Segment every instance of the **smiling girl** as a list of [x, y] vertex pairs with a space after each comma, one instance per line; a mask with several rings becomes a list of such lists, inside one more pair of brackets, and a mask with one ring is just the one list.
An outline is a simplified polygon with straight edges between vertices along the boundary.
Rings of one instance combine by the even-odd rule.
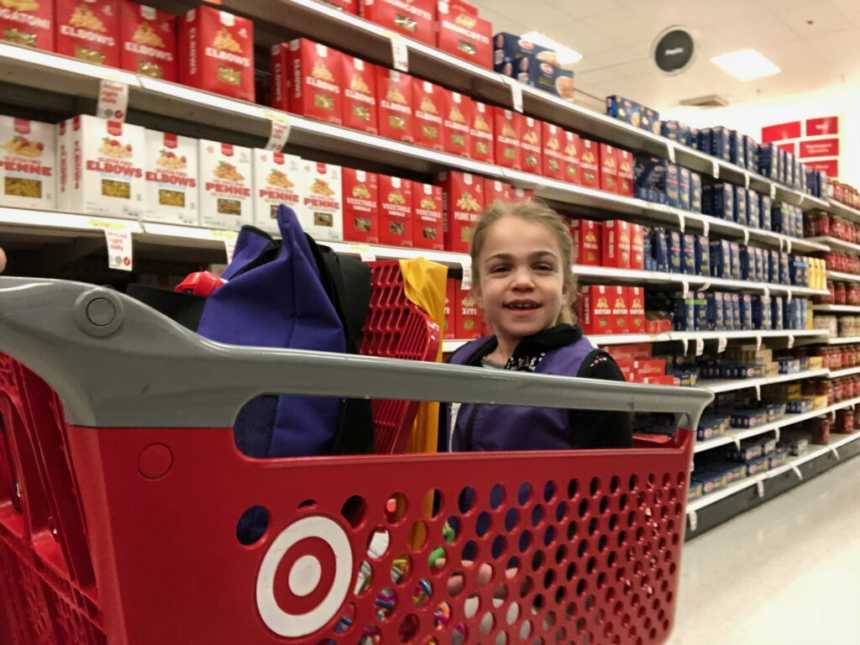
[[[572, 242], [567, 228], [559, 215], [545, 206], [533, 202], [522, 204], [496, 204], [483, 214], [475, 229], [471, 251], [474, 280], [473, 292], [478, 304], [495, 335], [478, 339], [463, 346], [451, 358], [450, 363], [493, 369], [503, 369], [565, 376], [624, 381], [622, 371], [607, 353], [594, 347], [575, 323], [571, 308], [575, 285], [572, 269]], [[628, 447], [632, 445], [632, 418], [625, 412], [581, 411], [520, 406], [462, 404], [451, 406], [454, 415], [443, 415], [448, 427], [440, 436], [444, 449], [457, 451], [568, 449]]]

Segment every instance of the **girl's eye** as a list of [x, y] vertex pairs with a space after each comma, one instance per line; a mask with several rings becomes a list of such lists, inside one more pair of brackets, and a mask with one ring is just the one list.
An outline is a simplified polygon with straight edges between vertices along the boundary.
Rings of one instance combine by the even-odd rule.
[[544, 263], [540, 263], [535, 265], [535, 269], [539, 271], [546, 272], [551, 272], [555, 270], [555, 266], [550, 264]]
[[489, 270], [490, 273], [498, 273], [506, 271], [509, 267], [506, 265], [494, 265], [496, 266], [491, 266]]

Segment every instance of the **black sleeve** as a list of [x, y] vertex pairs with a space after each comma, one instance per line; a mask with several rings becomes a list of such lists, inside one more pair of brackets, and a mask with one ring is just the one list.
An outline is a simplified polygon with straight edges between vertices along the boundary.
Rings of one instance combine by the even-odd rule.
[[[571, 410], [569, 414], [573, 448], [578, 449], [605, 448], [627, 448], [633, 445], [632, 435], [633, 413], [583, 410]], [[625, 381], [623, 373], [612, 357], [602, 350], [596, 350], [587, 357], [576, 377], [620, 381]]]

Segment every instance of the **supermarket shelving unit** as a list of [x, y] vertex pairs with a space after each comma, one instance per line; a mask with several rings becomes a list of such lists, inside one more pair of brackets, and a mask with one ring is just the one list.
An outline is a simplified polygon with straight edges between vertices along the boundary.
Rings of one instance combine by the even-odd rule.
[[[9, 100], [24, 108], [42, 109], [48, 96], [52, 110], [69, 114], [90, 109], [103, 79], [121, 82], [130, 87], [130, 120], [152, 128], [175, 129], [191, 136], [209, 136], [242, 145], [262, 145], [270, 135], [271, 121], [284, 115], [266, 107], [51, 54], [0, 44], [0, 87], [10, 88]], [[635, 221], [668, 225], [799, 253], [820, 253], [838, 249], [860, 254], [860, 246], [829, 238], [799, 239], [629, 197], [620, 196], [401, 143], [289, 114], [289, 150], [336, 162], [359, 161], [369, 169], [384, 168], [407, 174], [429, 176], [446, 169], [460, 169], [534, 189], [537, 196], [591, 214], [621, 216]], [[511, 106], [514, 89], [522, 93], [524, 112], [635, 152], [667, 158], [704, 175], [742, 185], [807, 210], [825, 210], [860, 222], [860, 211], [780, 185], [759, 174], [527, 86], [523, 86], [425, 45], [406, 39], [411, 73], [494, 104]], [[132, 234], [136, 252], [207, 258], [209, 262], [224, 261], [225, 232], [212, 229], [90, 217], [82, 214], [0, 208], [0, 235], [12, 244], [74, 239], [88, 248], [101, 243], [105, 225], [124, 227]], [[304, 35], [356, 54], [372, 62], [391, 65], [391, 36], [384, 28], [310, 0], [223, 0], [220, 6], [265, 24], [264, 35], [281, 32], [284, 38], [298, 26]], [[574, 269], [581, 281], [675, 286], [686, 291], [710, 288], [794, 296], [824, 295], [827, 291], [704, 277], [576, 265]], [[794, 470], [781, 468], [694, 502], [691, 536], [769, 498], [797, 482]], [[831, 338], [820, 330], [725, 332], [672, 332], [656, 335], [592, 336], [597, 345], [639, 342], [679, 342], [684, 344], [739, 339], [786, 341], [789, 347], [798, 344], [860, 342], [860, 338]], [[407, 258], [421, 256], [457, 268], [469, 262], [465, 254], [345, 243], [329, 243], [337, 251], [369, 258]], [[860, 402], [856, 399], [802, 415], [790, 415], [771, 423], [699, 444], [697, 453], [780, 428]], [[702, 383], [713, 392], [722, 392], [805, 378], [846, 376], [860, 372], [860, 368], [830, 372], [819, 370], [762, 379]], [[833, 454], [829, 447], [813, 450], [791, 463], [807, 475], [830, 467]], [[860, 451], [853, 434], [834, 445], [843, 457]], [[830, 271], [831, 279], [860, 281], [860, 276]], [[446, 352], [457, 348], [463, 341], [445, 341]], [[766, 480], [763, 495], [749, 494]]]

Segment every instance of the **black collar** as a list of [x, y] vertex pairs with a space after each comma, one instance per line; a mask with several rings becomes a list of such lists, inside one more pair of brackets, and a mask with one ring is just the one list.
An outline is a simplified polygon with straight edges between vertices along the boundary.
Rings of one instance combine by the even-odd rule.
[[[576, 325], [563, 323], [543, 330], [531, 336], [521, 339], [509, 360], [506, 368], [513, 369], [509, 366], [527, 363], [534, 357], [555, 349], [569, 345], [579, 340], [583, 335], [581, 329]], [[481, 366], [483, 359], [494, 351], [498, 346], [497, 340], [494, 336], [489, 338], [482, 344], [475, 348], [463, 364], [471, 366]]]

